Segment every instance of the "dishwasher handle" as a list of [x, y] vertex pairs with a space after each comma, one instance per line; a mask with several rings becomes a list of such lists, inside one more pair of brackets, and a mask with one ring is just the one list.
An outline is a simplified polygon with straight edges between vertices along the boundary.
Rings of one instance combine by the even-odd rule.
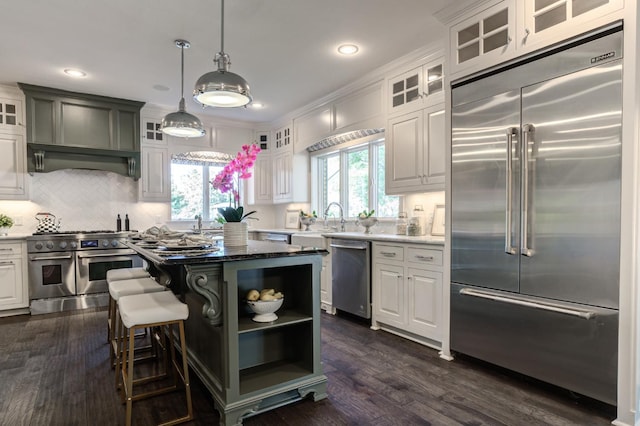
[[329, 246], [336, 248], [352, 249], [357, 250], [367, 250], [367, 247], [365, 246], [354, 246], [339, 244], [333, 244], [333, 243]]

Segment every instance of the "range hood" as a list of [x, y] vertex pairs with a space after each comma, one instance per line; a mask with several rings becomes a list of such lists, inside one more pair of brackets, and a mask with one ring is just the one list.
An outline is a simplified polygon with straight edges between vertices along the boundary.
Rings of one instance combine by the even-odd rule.
[[74, 92], [22, 83], [18, 83], [26, 98], [26, 105], [28, 172], [48, 172], [64, 169], [85, 169], [109, 171], [131, 177], [136, 181], [140, 176], [140, 110], [145, 103], [135, 101]]

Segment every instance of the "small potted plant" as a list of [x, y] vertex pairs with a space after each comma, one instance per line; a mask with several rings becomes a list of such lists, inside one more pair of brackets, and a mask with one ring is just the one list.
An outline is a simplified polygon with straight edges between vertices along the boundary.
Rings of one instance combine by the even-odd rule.
[[302, 210], [300, 210], [300, 223], [305, 226], [305, 231], [310, 231], [310, 225], [311, 225], [315, 224], [317, 217], [317, 215], [315, 211], [311, 213], [306, 213]]
[[10, 229], [13, 225], [13, 219], [3, 214], [0, 214], [0, 235], [8, 235], [9, 227]]
[[356, 225], [361, 225], [365, 227], [365, 233], [368, 234], [370, 233], [370, 228], [378, 223], [378, 219], [374, 216], [375, 210], [369, 210], [371, 211], [364, 210], [363, 212], [359, 213], [356, 221]]

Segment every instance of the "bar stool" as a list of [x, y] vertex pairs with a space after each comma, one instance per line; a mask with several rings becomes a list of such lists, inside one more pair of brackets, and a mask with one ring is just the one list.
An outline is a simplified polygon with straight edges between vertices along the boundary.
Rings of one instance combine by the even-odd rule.
[[[111, 269], [106, 272], [106, 280], [108, 285], [115, 281], [126, 280], [140, 278], [150, 277], [149, 271], [142, 267], [136, 267], [132, 268], [125, 268]], [[107, 335], [107, 339], [108, 343], [111, 343], [113, 339], [113, 333], [116, 328], [111, 326], [112, 319], [115, 312], [115, 304], [112, 298], [110, 298], [109, 303], [107, 323], [108, 330]]]
[[[121, 400], [126, 403], [126, 425], [131, 426], [133, 401], [139, 400], [173, 391], [178, 388], [178, 375], [184, 383], [187, 408], [187, 415], [165, 423], [165, 425], [182, 423], [193, 419], [193, 413], [188, 368], [184, 326], [184, 320], [188, 319], [189, 311], [187, 305], [183, 303], [170, 291], [162, 292], [141, 294], [121, 297], [118, 302], [121, 320], [118, 334], [130, 336], [121, 340], [123, 358], [121, 365], [121, 372], [123, 385], [121, 389]], [[168, 369], [165, 364], [165, 374], [141, 378], [134, 380], [134, 336], [136, 329], [150, 327], [167, 328], [170, 342], [172, 365], [174, 372], [174, 385], [135, 395], [133, 393], [134, 384], [149, 382], [157, 378], [167, 377]], [[176, 324], [179, 329], [180, 348], [182, 355], [182, 367], [177, 366], [172, 328]], [[165, 330], [161, 330], [163, 335]]]
[[161, 292], [165, 291], [165, 287], [156, 282], [152, 277], [144, 277], [108, 282], [110, 299], [109, 304], [108, 337], [111, 346], [110, 355], [111, 365], [116, 367], [116, 387], [119, 382], [117, 369], [119, 361], [118, 344], [117, 340], [122, 336], [116, 337], [117, 324], [119, 317], [117, 313], [118, 309], [118, 302], [121, 297], [139, 294]]

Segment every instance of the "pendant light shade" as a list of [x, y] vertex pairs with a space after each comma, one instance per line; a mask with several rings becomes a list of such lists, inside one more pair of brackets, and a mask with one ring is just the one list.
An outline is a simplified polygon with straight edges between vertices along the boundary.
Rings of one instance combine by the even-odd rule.
[[244, 106], [250, 103], [252, 99], [249, 86], [245, 79], [239, 75], [228, 71], [231, 64], [229, 55], [224, 52], [224, 0], [221, 0], [221, 48], [220, 52], [216, 54], [214, 61], [218, 66], [217, 70], [202, 75], [196, 82], [193, 94], [195, 100], [205, 106], [224, 107], [237, 107]]
[[181, 99], [179, 103], [179, 110], [175, 112], [166, 115], [163, 119], [161, 125], [162, 132], [173, 136], [188, 138], [191, 137], [200, 137], [205, 135], [205, 131], [199, 118], [187, 112], [186, 113], [184, 94], [184, 49], [189, 48], [191, 44], [185, 40], [176, 40], [174, 44], [181, 49]]

